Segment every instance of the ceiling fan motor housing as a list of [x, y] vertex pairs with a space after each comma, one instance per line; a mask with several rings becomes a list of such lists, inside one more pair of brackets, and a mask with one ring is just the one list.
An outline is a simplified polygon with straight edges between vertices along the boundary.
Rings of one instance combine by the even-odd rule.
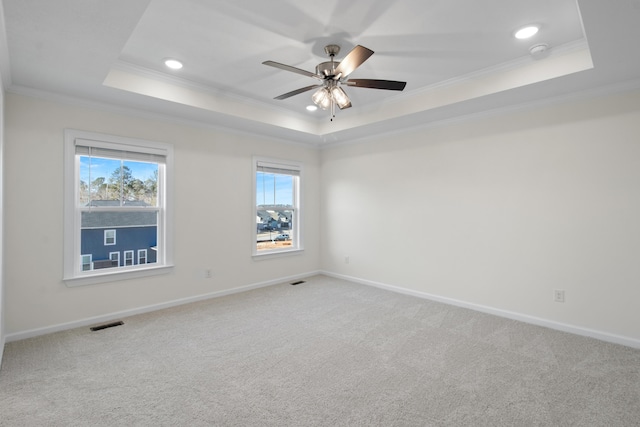
[[326, 46], [325, 46], [324, 50], [326, 54], [330, 56], [331, 57], [337, 55], [340, 51], [340, 46], [335, 44], [330, 44]]
[[316, 74], [323, 76], [333, 76], [335, 68], [341, 63], [338, 62], [327, 61], [321, 63], [316, 66]]

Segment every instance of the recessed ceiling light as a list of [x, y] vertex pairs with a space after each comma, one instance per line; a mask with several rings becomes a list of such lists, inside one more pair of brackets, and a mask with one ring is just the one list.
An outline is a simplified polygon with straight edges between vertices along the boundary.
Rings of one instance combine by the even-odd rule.
[[317, 106], [315, 105], [310, 105], [306, 106], [306, 108], [308, 111], [315, 111], [317, 110]]
[[531, 37], [534, 35], [538, 32], [539, 28], [538, 26], [527, 26], [520, 29], [515, 33], [515, 37], [519, 39], [526, 39]]
[[183, 64], [179, 61], [175, 59], [169, 58], [164, 60], [164, 64], [169, 68], [176, 70], [181, 69], [183, 66]]

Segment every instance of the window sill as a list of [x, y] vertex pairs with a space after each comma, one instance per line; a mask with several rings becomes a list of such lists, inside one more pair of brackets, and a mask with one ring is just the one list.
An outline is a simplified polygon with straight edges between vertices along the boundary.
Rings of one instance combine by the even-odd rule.
[[116, 272], [111, 271], [102, 273], [86, 275], [76, 277], [66, 278], [63, 279], [67, 287], [73, 287], [111, 282], [144, 277], [166, 274], [172, 273], [174, 265], [164, 265], [162, 266], [158, 266], [116, 271]]
[[295, 249], [282, 250], [270, 251], [265, 251], [258, 253], [253, 253], [252, 258], [257, 261], [258, 260], [262, 260], [283, 257], [287, 256], [300, 255], [304, 252], [304, 248], [297, 248]]

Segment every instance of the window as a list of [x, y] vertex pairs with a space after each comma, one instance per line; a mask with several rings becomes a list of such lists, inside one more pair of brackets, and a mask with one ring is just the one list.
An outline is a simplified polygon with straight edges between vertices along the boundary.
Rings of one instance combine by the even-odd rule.
[[82, 271], [87, 271], [92, 270], [92, 255], [88, 254], [84, 254], [86, 255], [81, 255], [81, 267]]
[[119, 267], [120, 265], [120, 252], [110, 252], [109, 255], [109, 259], [113, 262], [110, 264], [114, 267]]
[[124, 252], [124, 265], [126, 266], [130, 266], [134, 264], [133, 253], [135, 253], [131, 250]]
[[116, 230], [105, 230], [104, 233], [104, 245], [115, 245], [116, 243]]
[[302, 166], [298, 163], [270, 159], [254, 158], [253, 164], [254, 170], [254, 190], [255, 210], [254, 214], [255, 222], [252, 227], [255, 239], [253, 255], [262, 255], [302, 250], [300, 195], [300, 183], [302, 172]]
[[145, 249], [141, 249], [139, 250], [138, 251], [138, 264], [146, 264], [147, 262], [147, 250]]
[[[98, 283], [120, 279], [165, 273], [172, 269], [171, 218], [171, 197], [172, 145], [73, 130], [65, 130], [65, 173], [64, 280], [70, 286]], [[144, 263], [135, 264], [133, 247], [143, 254]], [[120, 266], [120, 251], [124, 251], [124, 265]], [[153, 248], [150, 254], [146, 251]]]

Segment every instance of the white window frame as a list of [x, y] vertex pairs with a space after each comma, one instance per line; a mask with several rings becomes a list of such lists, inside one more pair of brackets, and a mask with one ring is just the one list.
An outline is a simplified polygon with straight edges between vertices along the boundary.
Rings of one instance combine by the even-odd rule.
[[[63, 279], [68, 287], [96, 284], [169, 273], [173, 270], [173, 149], [171, 144], [136, 139], [71, 129], [65, 129], [64, 134], [64, 274]], [[160, 190], [158, 196], [158, 223], [157, 259], [155, 263], [125, 268], [82, 271], [80, 252], [81, 234], [81, 213], [78, 203], [78, 196], [80, 176], [79, 157], [76, 153], [76, 145], [89, 146], [134, 153], [164, 156], [165, 162], [159, 167], [158, 176]]]
[[[80, 267], [82, 271], [91, 271], [93, 270], [93, 266], [92, 255], [90, 254], [81, 254], [80, 257]], [[88, 261], [89, 268], [88, 270], [84, 270], [83, 267], [85, 264], [83, 261], [85, 257], [89, 257], [89, 263]]]
[[[117, 263], [117, 267], [120, 267], [120, 252], [118, 251], [114, 252], [110, 252], [109, 255], [109, 259], [112, 261], [116, 261]], [[115, 254], [115, 258], [114, 256]]]
[[[124, 260], [123, 267], [131, 266], [135, 265], [134, 252], [133, 250], [127, 250], [123, 252]], [[129, 261], [132, 263], [128, 264], [128, 262]], [[127, 256], [130, 255], [130, 257]]]
[[[114, 229], [110, 229], [108, 230], [104, 230], [104, 244], [105, 246], [116, 245], [116, 230]], [[108, 235], [112, 232], [113, 234], [113, 242], [111, 243], [108, 242], [109, 237]]]
[[[137, 253], [138, 260], [138, 264], [146, 264], [147, 262], [147, 250], [145, 249], [139, 249]], [[143, 255], [144, 262], [140, 262], [141, 256], [142, 253]]]
[[[252, 233], [252, 255], [254, 259], [265, 259], [274, 256], [293, 255], [304, 251], [303, 238], [303, 205], [302, 188], [304, 181], [303, 166], [301, 162], [263, 157], [254, 156], [252, 159], [252, 201], [253, 211], [251, 227]], [[292, 170], [297, 176], [297, 180], [295, 180], [293, 200], [293, 218], [292, 216], [293, 229], [288, 232], [293, 243], [291, 247], [263, 250], [258, 251], [257, 246], [257, 234], [256, 219], [258, 215], [256, 199], [257, 194], [256, 179], [259, 165], [270, 168], [288, 170]]]

